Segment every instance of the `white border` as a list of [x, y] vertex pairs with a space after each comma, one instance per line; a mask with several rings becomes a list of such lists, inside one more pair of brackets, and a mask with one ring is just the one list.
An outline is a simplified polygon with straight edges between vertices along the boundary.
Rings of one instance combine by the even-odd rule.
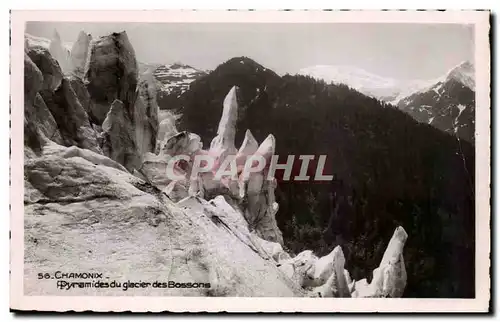
[[[11, 195], [11, 228], [12, 232], [11, 249], [11, 265], [10, 308], [25, 310], [76, 311], [91, 310], [95, 311], [208, 312], [226, 311], [231, 312], [484, 312], [488, 310], [490, 295], [489, 257], [490, 253], [490, 105], [490, 93], [489, 12], [485, 11], [366, 11], [212, 11], [185, 11], [111, 11], [78, 11], [13, 11], [11, 15], [11, 55], [12, 73], [11, 77], [12, 123], [11, 138], [12, 142], [11, 169], [12, 176]], [[377, 299], [259, 298], [127, 297], [23, 296], [23, 251], [24, 247], [23, 232], [23, 177], [23, 108], [23, 70], [24, 22], [33, 20], [44, 21], [172, 22], [188, 22], [263, 23], [267, 22], [282, 23], [347, 23], [455, 23], [475, 25], [476, 106], [476, 299]]]

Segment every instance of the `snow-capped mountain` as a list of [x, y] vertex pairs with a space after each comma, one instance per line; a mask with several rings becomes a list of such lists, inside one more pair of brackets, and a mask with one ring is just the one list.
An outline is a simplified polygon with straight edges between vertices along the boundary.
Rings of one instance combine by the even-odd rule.
[[300, 69], [298, 74], [309, 76], [318, 79], [322, 79], [328, 83], [343, 84], [355, 89], [364, 94], [387, 102], [392, 102], [428, 85], [428, 81], [418, 80], [398, 80], [391, 78], [379, 76], [366, 71], [360, 68], [349, 66], [325, 65], [317, 65]]
[[471, 89], [471, 90], [475, 91], [475, 70], [473, 64], [468, 61], [465, 61], [455, 67], [447, 73], [446, 78], [447, 80], [454, 79], [460, 82]]
[[178, 64], [180, 63], [173, 63], [175, 64], [161, 65], [156, 68], [153, 73], [154, 77], [161, 83], [161, 87], [159, 88], [164, 94], [168, 95], [174, 93], [181, 94], [189, 88], [189, 84], [200, 77], [206, 75], [206, 72], [192, 67], [188, 65]]
[[438, 79], [431, 85], [423, 89], [417, 91], [397, 102], [397, 106], [403, 111], [407, 113], [420, 122], [429, 124], [446, 132], [471, 142], [474, 142], [475, 120], [475, 86], [474, 67], [470, 62], [466, 61], [453, 68], [442, 77]]

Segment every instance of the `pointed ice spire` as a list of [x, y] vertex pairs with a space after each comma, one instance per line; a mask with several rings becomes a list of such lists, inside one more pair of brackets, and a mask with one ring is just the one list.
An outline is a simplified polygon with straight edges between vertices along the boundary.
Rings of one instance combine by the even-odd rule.
[[236, 153], [235, 143], [236, 125], [238, 113], [237, 94], [237, 87], [233, 86], [225, 98], [223, 104], [223, 111], [216, 137], [212, 140], [210, 149], [215, 155], [216, 158], [223, 154], [227, 155]]
[[257, 150], [253, 155], [256, 155], [264, 157], [266, 163], [267, 163], [263, 170], [257, 172], [253, 172], [248, 174], [242, 173], [239, 178], [239, 197], [242, 198], [246, 195], [250, 194], [254, 194], [260, 192], [262, 187], [264, 183], [264, 178], [263, 174], [265, 170], [269, 168], [269, 163], [271, 158], [274, 153], [275, 149], [275, 138], [271, 133], [261, 144]]
[[[407, 277], [403, 257], [403, 248], [408, 236], [404, 229], [401, 227], [397, 227], [390, 241], [379, 266], [373, 272], [373, 277], [371, 283], [368, 285], [360, 286], [358, 291], [355, 291], [357, 297], [401, 297], [405, 289]], [[355, 288], [358, 289], [358, 288], [355, 284]]]
[[268, 162], [275, 151], [275, 137], [271, 134], [270, 133], [267, 137], [261, 144], [255, 153], [257, 155], [263, 156]]
[[86, 52], [92, 39], [92, 38], [91, 34], [87, 34], [85, 31], [81, 30], [78, 35], [76, 42], [74, 43], [72, 47], [71, 52], [73, 55], [76, 53], [80, 54], [82, 52]]
[[49, 51], [52, 56], [57, 60], [63, 72], [65, 73], [69, 71], [69, 51], [63, 47], [61, 39], [59, 34], [55, 28], [54, 31], [53, 36], [52, 38], [49, 45]]
[[252, 134], [250, 130], [246, 129], [248, 130], [245, 133], [245, 137], [241, 146], [238, 152], [238, 155], [247, 156], [249, 156], [253, 154], [258, 150], [259, 146], [257, 141]]
[[311, 277], [315, 285], [316, 286], [321, 285], [325, 283], [336, 268], [337, 265], [341, 264], [342, 268], [345, 263], [345, 259], [341, 248], [337, 245], [329, 254], [322, 257], [317, 260], [314, 267], [314, 270]]
[[53, 33], [52, 40], [55, 41], [56, 41], [60, 42], [61, 40], [60, 36], [56, 28], [55, 30], [54, 28]]
[[321, 258], [314, 263], [314, 275], [312, 278], [315, 285], [321, 285], [312, 289], [312, 296], [329, 297], [351, 297], [344, 269], [345, 259], [343, 252], [340, 246], [336, 246], [330, 254]]
[[350, 297], [350, 294], [344, 270], [345, 262], [345, 258], [342, 250], [340, 246], [336, 246], [333, 251], [333, 256], [334, 260], [333, 260], [336, 279], [337, 279], [337, 293], [339, 297]]
[[77, 40], [73, 45], [70, 52], [70, 59], [71, 69], [75, 74], [79, 76], [83, 76], [88, 58], [89, 54], [90, 44], [92, 39], [91, 35], [86, 33], [82, 30], [79, 34]]
[[399, 261], [400, 255], [402, 255], [404, 245], [408, 236], [404, 228], [400, 226], [396, 228], [380, 263], [380, 267], [387, 264], [393, 264]]
[[239, 171], [242, 171], [244, 167], [246, 160], [250, 157], [257, 151], [259, 146], [258, 143], [250, 131], [250, 130], [247, 129], [244, 140], [236, 156], [236, 164], [238, 168]]

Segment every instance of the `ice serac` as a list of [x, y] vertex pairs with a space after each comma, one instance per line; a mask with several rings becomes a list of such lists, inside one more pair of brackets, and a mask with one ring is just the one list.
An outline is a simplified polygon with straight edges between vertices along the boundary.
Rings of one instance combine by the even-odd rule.
[[[90, 43], [85, 66], [85, 76], [82, 82], [76, 75], [74, 81], [80, 92], [92, 123], [97, 127], [102, 125], [101, 142], [105, 154], [126, 167], [130, 172], [137, 171], [141, 168], [142, 157], [146, 154], [157, 150], [158, 118], [158, 106], [156, 102], [156, 91], [151, 77], [142, 77], [139, 83], [138, 67], [134, 50], [125, 32], [112, 34], [90, 41], [90, 36], [83, 33], [80, 34], [79, 41], [74, 47], [75, 51], [84, 52], [84, 44]], [[77, 47], [78, 43], [81, 43], [81, 48]], [[81, 84], [85, 84], [86, 90]]]
[[[152, 153], [148, 153], [144, 155], [141, 166], [138, 170], [139, 174], [156, 187], [163, 191], [173, 181], [166, 175], [168, 159], [161, 156], [156, 155]], [[185, 195], [180, 198], [186, 197]]]
[[[69, 80], [64, 77], [58, 63], [52, 56], [48, 50], [42, 47], [35, 46], [28, 49], [27, 55], [36, 66], [41, 73], [43, 81], [41, 86], [36, 85], [31, 89], [24, 90], [29, 97], [26, 104], [33, 104], [28, 106], [28, 111], [33, 107], [32, 113], [27, 113], [27, 117], [33, 117], [32, 121], [42, 132], [49, 139], [67, 146], [73, 145], [95, 151], [100, 152], [96, 135], [88, 120], [88, 116], [72, 88]], [[27, 74], [34, 78], [35, 73], [29, 71], [32, 67], [29, 61], [25, 65], [27, 69]], [[36, 100], [32, 99], [33, 89], [37, 89]]]
[[32, 60], [26, 53], [24, 56], [24, 90], [25, 104], [28, 103], [33, 104], [38, 91], [42, 88], [44, 79], [42, 73], [35, 63]]
[[[276, 202], [274, 192], [276, 188], [276, 179], [268, 177], [268, 167], [259, 172], [251, 172], [247, 181], [243, 172], [240, 184], [240, 197], [247, 199], [247, 205], [245, 211], [245, 215], [250, 225], [257, 233], [263, 239], [275, 242], [283, 245], [283, 238], [280, 229], [278, 228], [275, 216], [278, 210], [278, 203]], [[273, 135], [269, 135], [262, 143], [254, 154], [258, 156], [263, 157], [267, 165], [275, 151], [275, 139]]]
[[164, 119], [159, 123], [159, 125], [157, 139], [158, 153], [162, 142], [172, 136], [178, 133], [177, 129], [175, 125], [175, 121], [172, 117], [168, 117]]
[[[192, 166], [192, 160], [197, 153], [201, 151], [202, 145], [200, 137], [198, 135], [184, 131], [180, 132], [175, 131], [175, 134], [166, 137], [159, 143], [158, 154], [148, 152], [144, 156], [141, 167], [139, 170], [147, 180], [164, 192], [174, 201], [178, 201], [188, 196], [190, 170]], [[167, 176], [167, 165], [171, 158], [179, 155], [184, 155], [191, 159], [187, 162], [178, 163], [172, 170], [175, 174], [185, 178], [180, 180]]]
[[320, 284], [310, 291], [311, 296], [326, 297], [351, 297], [347, 279], [348, 274], [344, 268], [345, 262], [345, 258], [341, 248], [338, 245], [330, 254], [319, 259], [315, 263], [313, 267], [311, 276], [308, 278], [315, 284]]
[[82, 79], [74, 75], [68, 76], [68, 78], [75, 93], [88, 116], [89, 120], [92, 124], [97, 124], [97, 120], [93, 113], [94, 109], [93, 106], [93, 102], [87, 89]]
[[250, 130], [246, 130], [244, 139], [242, 144], [237, 154], [238, 158], [239, 156], [243, 157], [253, 155], [258, 150], [259, 146], [259, 145], [257, 141], [252, 134]]
[[403, 248], [408, 236], [406, 232], [402, 227], [397, 227], [389, 243], [378, 268], [373, 271], [373, 277], [371, 283], [369, 284], [364, 280], [355, 283], [353, 297], [401, 297], [406, 286], [407, 276], [403, 256]]
[[43, 99], [55, 120], [56, 121], [65, 146], [69, 146], [73, 145], [97, 152], [101, 152], [97, 139], [97, 134], [90, 124], [88, 116], [77, 97], [72, 87], [70, 82], [67, 78], [63, 78], [58, 89], [53, 92], [45, 91], [40, 92]]
[[[379, 268], [383, 274], [381, 286], [382, 295], [387, 297], [401, 297], [403, 294], [407, 279], [403, 256], [403, 249], [408, 236], [406, 232], [402, 227], [398, 227], [395, 231], [383, 256]], [[375, 278], [375, 276], [381, 276], [374, 271], [374, 281], [380, 283], [380, 280]], [[376, 285], [380, 288], [380, 284]]]
[[210, 147], [210, 152], [214, 157], [223, 159], [226, 155], [235, 155], [237, 151], [235, 147], [236, 124], [238, 115], [237, 87], [233, 86], [225, 98], [223, 104], [223, 113], [218, 127], [217, 136], [212, 141]]
[[38, 92], [32, 105], [28, 102], [25, 103], [25, 117], [28, 118], [41, 133], [46, 138], [60, 144], [63, 144], [63, 140], [60, 133], [57, 122], [55, 120], [50, 111], [47, 107], [41, 95]]
[[28, 158], [34, 157], [36, 153], [40, 152], [43, 145], [44, 136], [53, 139], [61, 144], [62, 140], [56, 122], [44, 102], [38, 91], [42, 89], [44, 79], [41, 71], [33, 62], [26, 53], [24, 59], [24, 131], [25, 157]]
[[70, 63], [70, 54], [68, 50], [63, 46], [59, 33], [55, 29], [53, 35], [53, 36], [50, 42], [49, 51], [53, 57], [57, 60], [64, 74], [71, 72]]
[[245, 136], [243, 142], [236, 155], [236, 163], [238, 170], [238, 171], [242, 171], [243, 168], [244, 170], [245, 163], [248, 157], [252, 156], [252, 155], [258, 151], [259, 145], [257, 141], [252, 134], [250, 130], [245, 131]]
[[49, 51], [45, 48], [38, 46], [34, 46], [36, 47], [31, 47], [27, 50], [27, 54], [31, 60], [38, 68], [41, 72], [43, 76], [43, 82], [41, 88], [38, 90], [49, 91], [55, 91], [61, 84], [63, 78], [63, 74], [60, 66], [58, 62], [54, 59]]
[[112, 104], [116, 99], [121, 101], [128, 113], [132, 116], [136, 98], [136, 93], [138, 82], [138, 67], [134, 49], [131, 44], [125, 31], [118, 33], [113, 33], [109, 35], [101, 37], [92, 41], [88, 61], [86, 65], [85, 77], [88, 83], [87, 87], [94, 103], [93, 108], [93, 113], [100, 125], [103, 122]]
[[131, 172], [135, 169], [139, 169], [142, 162], [141, 157], [137, 152], [135, 127], [130, 116], [127, 111], [124, 103], [117, 99], [112, 104], [102, 125], [103, 137], [102, 149], [105, 155], [123, 165], [127, 170]]
[[88, 34], [82, 30], [79, 34], [77, 40], [73, 45], [71, 49], [70, 56], [71, 72], [79, 77], [83, 77], [85, 72], [85, 68], [88, 57], [92, 35]]
[[109, 167], [114, 168], [121, 171], [126, 171], [126, 169], [120, 164], [99, 153], [94, 152], [86, 149], [79, 148], [75, 146], [67, 147], [62, 146], [50, 140], [45, 140], [43, 150], [43, 155], [53, 157], [60, 157], [65, 159], [78, 157], [86, 160], [96, 165], [101, 165]]
[[134, 120], [136, 135], [136, 143], [139, 155], [143, 155], [149, 152], [155, 152], [157, 143], [158, 126], [159, 126], [158, 116], [159, 108], [156, 101], [156, 90], [152, 76], [148, 77], [146, 75], [140, 82], [137, 90], [134, 108]]

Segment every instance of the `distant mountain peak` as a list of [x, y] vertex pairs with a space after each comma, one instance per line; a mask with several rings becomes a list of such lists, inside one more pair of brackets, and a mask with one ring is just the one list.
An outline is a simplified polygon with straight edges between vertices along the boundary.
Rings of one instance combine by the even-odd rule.
[[454, 79], [454, 80], [458, 81], [469, 88], [474, 91], [475, 89], [475, 69], [473, 64], [469, 61], [464, 61], [453, 68], [448, 72], [446, 76], [446, 80]]
[[358, 67], [346, 65], [315, 65], [309, 67], [303, 68], [299, 70], [298, 74], [308, 76], [326, 81], [327, 83], [344, 84], [368, 96], [374, 97], [383, 100], [390, 101], [396, 98], [401, 92], [405, 92], [407, 87], [414, 85], [407, 82], [397, 80], [392, 78], [376, 75]]
[[474, 123], [475, 109], [475, 95], [474, 91], [475, 83], [474, 65], [468, 61], [464, 61], [449, 70], [446, 74], [439, 78], [434, 80], [431, 85], [417, 91], [402, 99], [398, 103], [398, 107], [420, 122], [429, 124], [448, 133], [452, 134], [474, 143], [474, 135], [475, 127]]
[[245, 68], [251, 69], [255, 69], [255, 71], [269, 71], [271, 70], [267, 68], [258, 63], [254, 60], [248, 57], [244, 56], [238, 56], [230, 59], [219, 65], [218, 65], [216, 69], [226, 68], [228, 66], [241, 66]]
[[189, 88], [190, 83], [202, 76], [206, 75], [206, 72], [188, 65], [177, 62], [175, 63], [149, 67], [153, 75], [162, 85], [158, 88], [166, 95], [176, 92], [178, 96]]

